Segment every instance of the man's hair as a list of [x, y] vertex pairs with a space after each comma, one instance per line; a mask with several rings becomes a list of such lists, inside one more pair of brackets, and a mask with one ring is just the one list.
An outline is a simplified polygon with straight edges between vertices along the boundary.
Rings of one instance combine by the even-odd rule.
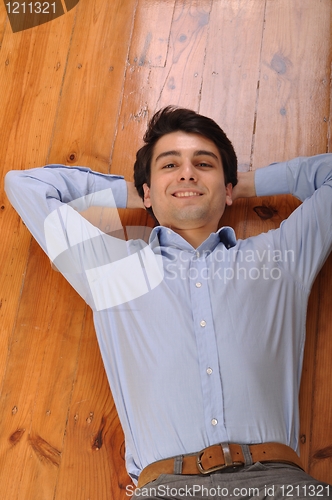
[[179, 131], [187, 133], [196, 134], [200, 135], [214, 142], [219, 152], [222, 162], [226, 184], [231, 183], [234, 187], [237, 183], [237, 158], [232, 144], [224, 132], [214, 120], [199, 114], [192, 110], [172, 106], [168, 106], [158, 111], [151, 119], [146, 132], [143, 138], [145, 145], [137, 151], [134, 167], [134, 183], [140, 197], [144, 199], [143, 183], [145, 183], [150, 187], [151, 169], [151, 162], [156, 142], [163, 136], [170, 133]]

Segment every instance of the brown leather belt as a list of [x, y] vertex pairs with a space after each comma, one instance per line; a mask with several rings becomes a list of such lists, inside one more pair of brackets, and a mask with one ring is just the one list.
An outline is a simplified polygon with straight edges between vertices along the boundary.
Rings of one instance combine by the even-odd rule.
[[[211, 446], [196, 454], [184, 455], [182, 458], [182, 470], [181, 474], [188, 475], [204, 475], [223, 470], [232, 467], [244, 466], [246, 462], [242, 448], [240, 444], [224, 443]], [[269, 443], [249, 445], [252, 462], [275, 462], [284, 463], [296, 466], [303, 469], [300, 459], [294, 450], [288, 446], [278, 443], [271, 442]], [[141, 488], [146, 484], [154, 480], [161, 474], [175, 474], [175, 461], [178, 457], [174, 457], [152, 463], [143, 469], [138, 479], [138, 487]]]

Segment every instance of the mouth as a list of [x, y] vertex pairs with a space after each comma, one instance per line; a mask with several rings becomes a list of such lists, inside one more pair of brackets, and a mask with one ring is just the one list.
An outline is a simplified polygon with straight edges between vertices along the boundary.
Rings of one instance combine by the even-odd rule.
[[187, 190], [189, 191], [178, 191], [172, 194], [172, 196], [179, 198], [187, 198], [200, 196], [203, 194], [195, 191], [191, 191]]

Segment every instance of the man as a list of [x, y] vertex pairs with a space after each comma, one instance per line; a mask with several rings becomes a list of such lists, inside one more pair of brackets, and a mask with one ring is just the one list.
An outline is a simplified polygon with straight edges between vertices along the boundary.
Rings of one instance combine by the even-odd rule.
[[[315, 481], [303, 472], [297, 455], [299, 427], [298, 398], [304, 344], [306, 305], [313, 281], [331, 250], [332, 240], [332, 155], [301, 158], [240, 175], [237, 183], [237, 158], [230, 142], [215, 122], [190, 110], [168, 107], [154, 115], [144, 138], [146, 144], [138, 151], [134, 171], [135, 187], [118, 176], [105, 175], [78, 167], [69, 168], [58, 165], [7, 174], [6, 182], [7, 195], [29, 229], [57, 267], [93, 309], [95, 326], [106, 370], [125, 436], [127, 470], [137, 487], [134, 498], [233, 497], [283, 498], [291, 493], [301, 499], [309, 495], [328, 498], [331, 493], [328, 485]], [[226, 206], [235, 198], [290, 193], [306, 201], [276, 230], [243, 240], [236, 240], [232, 227], [218, 229], [218, 224]], [[144, 205], [158, 221], [147, 244], [141, 240], [124, 241], [103, 233], [84, 219], [79, 213], [94, 205], [134, 208]], [[120, 230], [119, 219], [112, 230]]]

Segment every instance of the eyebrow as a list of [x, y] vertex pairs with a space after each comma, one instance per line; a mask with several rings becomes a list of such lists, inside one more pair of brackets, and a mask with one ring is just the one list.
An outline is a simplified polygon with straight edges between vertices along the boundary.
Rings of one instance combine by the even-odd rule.
[[[209, 156], [217, 160], [219, 160], [218, 156], [212, 152], [207, 150], [198, 150], [196, 151], [195, 151], [193, 156], [195, 157], [202, 156]], [[159, 154], [156, 159], [156, 163], [159, 159], [170, 156], [175, 156], [180, 157], [181, 155], [180, 151], [174, 150], [169, 150], [171, 151], [166, 151]]]

